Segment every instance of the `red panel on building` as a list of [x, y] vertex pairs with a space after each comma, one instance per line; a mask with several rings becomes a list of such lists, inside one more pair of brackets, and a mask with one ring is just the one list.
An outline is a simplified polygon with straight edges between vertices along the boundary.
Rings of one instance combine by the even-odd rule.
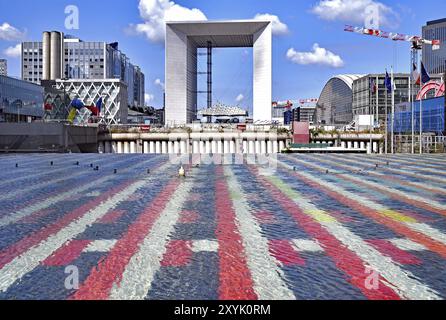
[[293, 143], [298, 144], [309, 144], [310, 142], [310, 132], [309, 123], [307, 122], [293, 122]]

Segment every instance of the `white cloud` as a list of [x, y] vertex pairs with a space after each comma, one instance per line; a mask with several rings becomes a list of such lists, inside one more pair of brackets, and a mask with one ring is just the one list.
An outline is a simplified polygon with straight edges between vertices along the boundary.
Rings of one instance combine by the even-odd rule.
[[25, 37], [25, 33], [12, 26], [6, 22], [4, 22], [4, 23], [0, 25], [0, 40], [13, 41], [17, 41], [21, 40]]
[[140, 0], [139, 5], [139, 9], [140, 15], [144, 22], [136, 25], [132, 25], [131, 27], [136, 33], [145, 35], [147, 39], [153, 42], [163, 42], [165, 37], [165, 21], [193, 21], [208, 20], [201, 10], [194, 8], [187, 8], [168, 0]]
[[165, 87], [165, 84], [160, 80], [162, 79], [156, 79], [154, 82], [155, 85], [161, 87], [164, 91]]
[[9, 47], [2, 52], [8, 57], [13, 58], [17, 58], [21, 57], [21, 44], [17, 44], [16, 46]]
[[153, 94], [150, 94], [146, 93], [145, 96], [145, 103], [146, 105], [150, 105], [150, 103], [154, 101], [154, 97], [155, 98]]
[[243, 101], [244, 99], [244, 95], [243, 94], [239, 94], [236, 98], [236, 102], [239, 103]]
[[297, 52], [294, 48], [290, 48], [287, 53], [287, 59], [294, 63], [304, 65], [316, 64], [320, 65], [324, 65], [336, 68], [344, 67], [344, 63], [341, 57], [331, 52], [326, 49], [319, 46], [316, 42], [313, 46], [313, 52]]
[[258, 14], [253, 18], [256, 20], [262, 20], [271, 21], [272, 23], [272, 31], [274, 35], [284, 35], [289, 33], [289, 31], [288, 27], [285, 23], [281, 22], [279, 17], [277, 15], [267, 14]]
[[378, 13], [379, 24], [389, 26], [395, 26], [398, 22], [399, 18], [392, 8], [380, 2], [373, 0], [322, 0], [310, 11], [323, 20], [333, 21], [338, 20], [348, 22], [352, 22], [360, 24], [361, 26], [366, 24], [369, 19], [370, 11], [373, 7]]

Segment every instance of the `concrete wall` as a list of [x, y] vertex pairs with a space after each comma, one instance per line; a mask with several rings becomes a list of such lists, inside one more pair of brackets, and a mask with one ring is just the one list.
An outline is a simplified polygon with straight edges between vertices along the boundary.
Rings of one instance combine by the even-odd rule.
[[97, 152], [97, 127], [83, 127], [71, 126], [59, 123], [0, 123], [0, 152], [69, 152]]

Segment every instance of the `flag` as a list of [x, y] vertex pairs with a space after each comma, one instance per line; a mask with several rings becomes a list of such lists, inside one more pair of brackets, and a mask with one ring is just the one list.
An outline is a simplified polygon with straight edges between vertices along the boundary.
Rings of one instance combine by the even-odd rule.
[[419, 72], [418, 71], [417, 67], [414, 62], [411, 76], [412, 77], [412, 81], [416, 83], [414, 84], [420, 85], [421, 81], [421, 76]]
[[96, 105], [97, 111], [98, 109], [98, 114], [100, 114], [102, 109], [103, 102], [103, 98], [102, 97], [97, 101]]
[[421, 80], [423, 84], [428, 83], [431, 79], [430, 75], [427, 72], [424, 66], [423, 62], [421, 62]]
[[76, 98], [77, 99], [75, 99], [71, 102], [71, 106], [77, 109], [78, 110], [80, 110], [85, 107], [84, 103], [80, 100]]
[[392, 87], [392, 81], [386, 69], [385, 84], [386, 89], [387, 87], [387, 92], [390, 93], [391, 93], [393, 88]]
[[375, 94], [377, 90], [377, 85], [376, 87], [375, 79], [373, 78], [369, 79], [371, 80], [370, 83], [370, 89], [373, 94]]
[[72, 108], [68, 116], [68, 120], [70, 123], [74, 123], [73, 122], [76, 116], [77, 112], [76, 108]]

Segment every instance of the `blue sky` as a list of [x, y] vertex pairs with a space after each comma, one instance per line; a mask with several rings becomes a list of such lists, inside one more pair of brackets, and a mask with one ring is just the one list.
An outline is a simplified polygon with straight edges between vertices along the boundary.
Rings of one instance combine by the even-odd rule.
[[[280, 23], [275, 24], [275, 34], [273, 40], [273, 100], [299, 99], [318, 97], [323, 86], [330, 77], [337, 74], [381, 72], [393, 65], [396, 71], [407, 72], [409, 67], [409, 44], [343, 32], [344, 24], [364, 25], [363, 13], [373, 4], [380, 9], [380, 25], [382, 30], [421, 35], [421, 28], [427, 21], [446, 17], [446, 3], [438, 0], [415, 1], [333, 0], [296, 1], [292, 0], [217, 0], [178, 0], [174, 1], [162, 0], [72, 0], [68, 1], [54, 0], [20, 0], [10, 1], [0, 0], [0, 56], [8, 59], [10, 76], [20, 76], [20, 59], [9, 50], [18, 44], [20, 40], [40, 40], [43, 30], [59, 30], [79, 37], [84, 40], [119, 42], [121, 50], [127, 54], [134, 63], [141, 66], [146, 76], [146, 92], [151, 105], [158, 107], [162, 106], [162, 85], [164, 81], [164, 46], [162, 40], [162, 17], [172, 17], [176, 20], [185, 19], [189, 20], [204, 17], [210, 20], [227, 19], [250, 19], [259, 14], [267, 14]], [[252, 49], [216, 49], [214, 53], [214, 99], [229, 104], [236, 104], [238, 96], [241, 105], [248, 107], [252, 102]], [[79, 8], [79, 30], [65, 30], [65, 7], [72, 4]], [[206, 85], [204, 76], [199, 82], [199, 88], [204, 90]], [[200, 97], [199, 103], [205, 106], [206, 97]], [[313, 51], [316, 43], [321, 48], [317, 54]], [[200, 68], [205, 70], [205, 61], [199, 61]]]

